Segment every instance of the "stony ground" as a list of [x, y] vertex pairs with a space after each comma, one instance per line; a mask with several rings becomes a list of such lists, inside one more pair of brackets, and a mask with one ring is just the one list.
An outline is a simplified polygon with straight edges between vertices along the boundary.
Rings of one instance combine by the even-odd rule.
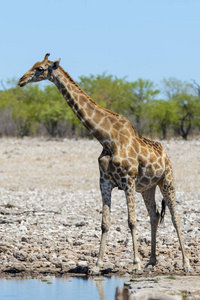
[[[95, 264], [99, 248], [101, 231], [101, 199], [99, 189], [99, 175], [97, 159], [101, 151], [101, 146], [94, 140], [48, 140], [40, 138], [35, 139], [0, 139], [0, 263], [0, 273], [3, 277], [8, 273], [31, 274], [35, 277], [39, 274], [49, 273], [57, 275], [71, 273], [85, 273], [87, 269]], [[173, 164], [177, 192], [177, 207], [181, 220], [181, 229], [186, 249], [192, 268], [190, 275], [200, 276], [200, 189], [199, 185], [200, 173], [200, 139], [189, 141], [166, 141], [162, 142], [170, 157]], [[112, 208], [112, 219], [104, 262], [104, 271], [110, 274], [132, 274], [132, 247], [131, 238], [127, 223], [127, 211], [124, 193], [116, 189], [113, 193]], [[177, 237], [168, 210], [167, 211], [164, 224], [159, 225], [157, 241], [158, 265], [152, 269], [144, 271], [142, 276], [170, 275], [183, 275], [182, 266], [182, 260]], [[137, 226], [138, 249], [144, 266], [148, 262], [150, 250], [150, 222], [141, 195], [137, 193], [136, 202]], [[162, 197], [158, 190], [157, 199], [159, 208]]]

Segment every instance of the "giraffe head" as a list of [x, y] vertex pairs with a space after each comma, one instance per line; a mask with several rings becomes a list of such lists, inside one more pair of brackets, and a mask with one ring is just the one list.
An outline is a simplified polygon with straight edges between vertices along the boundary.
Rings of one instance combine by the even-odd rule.
[[60, 59], [53, 61], [53, 62], [48, 60], [48, 58], [50, 54], [48, 53], [47, 53], [44, 58], [42, 62], [38, 62], [34, 64], [32, 68], [25, 73], [20, 79], [18, 83], [19, 86], [24, 86], [28, 83], [32, 82], [36, 82], [48, 79], [49, 80], [53, 79], [52, 78], [52, 74], [53, 70], [57, 69], [59, 65], [60, 61]]

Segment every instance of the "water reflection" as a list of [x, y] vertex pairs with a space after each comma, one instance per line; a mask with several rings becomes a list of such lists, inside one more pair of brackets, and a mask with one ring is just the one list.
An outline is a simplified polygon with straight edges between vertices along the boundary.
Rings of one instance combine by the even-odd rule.
[[110, 300], [114, 299], [116, 288], [119, 284], [123, 288], [123, 280], [119, 278], [114, 277], [110, 278], [100, 277], [85, 279], [87, 278], [57, 278], [49, 277], [42, 280], [40, 279], [25, 279], [27, 280], [13, 279], [9, 280], [5, 279], [0, 279], [0, 299], [11, 300], [15, 299], [18, 300], [51, 300], [60, 299], [79, 300], [77, 299], [86, 300]]
[[96, 283], [98, 291], [100, 298], [100, 300], [105, 300], [104, 291], [103, 283], [102, 278], [100, 280], [96, 279], [97, 280], [94, 279]]

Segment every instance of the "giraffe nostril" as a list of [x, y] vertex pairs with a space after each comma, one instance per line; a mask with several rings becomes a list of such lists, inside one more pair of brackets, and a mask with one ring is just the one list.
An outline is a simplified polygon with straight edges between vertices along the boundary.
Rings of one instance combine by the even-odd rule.
[[19, 86], [22, 87], [25, 85], [25, 81], [24, 83], [23, 80], [20, 79], [18, 83]]
[[25, 80], [25, 76], [23, 76], [19, 79], [18, 84], [21, 88], [22, 87], [26, 84]]

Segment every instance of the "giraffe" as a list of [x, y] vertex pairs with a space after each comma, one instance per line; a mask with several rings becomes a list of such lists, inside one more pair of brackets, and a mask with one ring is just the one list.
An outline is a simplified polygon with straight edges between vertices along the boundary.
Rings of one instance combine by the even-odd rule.
[[133, 271], [141, 270], [141, 263], [138, 252], [136, 234], [135, 197], [135, 192], [141, 193], [148, 212], [150, 217], [151, 231], [151, 252], [149, 261], [145, 267], [156, 265], [156, 237], [157, 229], [160, 218], [160, 214], [156, 206], [155, 197], [156, 186], [158, 186], [163, 196], [163, 212], [165, 202], [171, 214], [172, 222], [176, 230], [179, 241], [182, 254], [183, 264], [183, 268], [186, 273], [190, 268], [189, 260], [186, 255], [185, 249], [180, 230], [180, 219], [176, 210], [175, 189], [172, 166], [170, 161], [165, 151], [159, 142], [155, 142], [139, 135], [126, 118], [116, 113], [101, 107], [94, 102], [73, 80], [69, 75], [60, 65], [60, 59], [51, 62], [48, 58], [50, 54], [47, 53], [42, 62], [35, 63], [32, 68], [25, 73], [17, 84], [22, 87], [31, 82], [35, 82], [46, 80], [53, 82], [62, 94], [67, 103], [89, 132], [99, 141], [103, 148], [98, 160], [100, 173], [100, 188], [102, 199], [102, 210], [101, 239], [99, 253], [97, 261], [94, 267], [89, 270], [89, 274], [99, 274], [102, 268], [107, 236], [110, 225], [111, 199], [111, 193], [113, 188], [117, 187], [125, 192], [128, 211], [128, 223], [131, 233], [133, 245]]

